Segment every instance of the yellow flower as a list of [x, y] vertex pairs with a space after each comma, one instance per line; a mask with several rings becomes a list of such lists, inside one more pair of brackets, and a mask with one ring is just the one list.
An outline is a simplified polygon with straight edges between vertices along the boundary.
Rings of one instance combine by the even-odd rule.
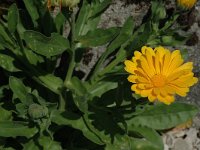
[[197, 1], [198, 0], [177, 0], [178, 5], [182, 7], [183, 8], [187, 9], [191, 9], [195, 4]]
[[173, 102], [175, 98], [174, 99], [175, 94], [185, 97], [188, 91], [190, 86], [194, 85], [198, 80], [194, 75], [192, 71], [193, 67], [193, 63], [191, 62], [184, 63], [180, 53], [180, 50], [176, 50], [172, 52], [165, 48], [160, 46], [155, 48], [154, 50], [150, 47], [142, 46], [142, 52], [136, 51], [134, 53], [134, 57], [132, 57], [132, 60], [125, 60], [125, 70], [132, 75], [128, 75], [128, 81], [134, 83], [131, 87], [131, 90], [138, 94], [139, 94], [143, 97], [148, 97], [150, 102], [154, 102], [155, 100], [159, 100], [159, 101], [169, 105]]

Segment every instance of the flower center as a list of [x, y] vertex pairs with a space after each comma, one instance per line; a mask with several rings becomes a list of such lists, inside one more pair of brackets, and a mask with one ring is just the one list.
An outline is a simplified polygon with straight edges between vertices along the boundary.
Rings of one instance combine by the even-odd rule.
[[159, 74], [157, 75], [158, 74], [155, 75], [151, 78], [152, 82], [155, 87], [161, 87], [165, 85], [166, 83], [166, 77], [163, 75]]

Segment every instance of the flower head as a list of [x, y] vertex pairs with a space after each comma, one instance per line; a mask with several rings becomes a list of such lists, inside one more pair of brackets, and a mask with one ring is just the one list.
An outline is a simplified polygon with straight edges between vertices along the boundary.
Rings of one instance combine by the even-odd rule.
[[177, 0], [178, 5], [185, 9], [191, 9], [195, 4], [197, 0]]
[[194, 85], [198, 80], [194, 75], [192, 71], [193, 67], [193, 63], [191, 62], [184, 63], [184, 61], [181, 56], [180, 50], [176, 50], [171, 52], [163, 47], [157, 47], [154, 49], [144, 46], [142, 48], [142, 52], [136, 51], [134, 53], [134, 57], [132, 57], [132, 60], [125, 60], [125, 70], [130, 74], [128, 77], [128, 81], [133, 83], [131, 90], [138, 94], [139, 94], [143, 97], [148, 97], [150, 102], [157, 100], [166, 104], [171, 104], [174, 100], [175, 94], [185, 97], [188, 91], [190, 86]]

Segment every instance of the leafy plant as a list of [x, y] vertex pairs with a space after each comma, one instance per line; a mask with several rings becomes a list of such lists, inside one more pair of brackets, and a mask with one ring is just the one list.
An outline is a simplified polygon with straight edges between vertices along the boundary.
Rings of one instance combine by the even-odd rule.
[[[108, 150], [134, 150], [138, 149], [145, 150], [159, 150], [163, 149], [163, 145], [160, 135], [161, 130], [169, 129], [194, 117], [198, 111], [198, 107], [182, 103], [174, 103], [168, 106], [163, 104], [152, 104], [132, 93], [130, 89], [130, 85], [127, 81], [127, 75], [124, 70], [124, 65], [122, 62], [133, 54], [134, 50], [140, 49], [144, 45], [154, 46], [159, 45], [175, 45], [184, 42], [186, 38], [178, 35], [172, 27], [177, 18], [178, 13], [174, 13], [174, 15], [167, 19], [162, 26], [160, 24], [167, 16], [163, 2], [159, 1], [152, 1], [151, 12], [151, 16], [139, 27], [134, 27], [134, 18], [129, 17], [122, 27], [114, 27], [103, 29], [97, 27], [101, 15], [111, 3], [111, 0], [82, 0], [78, 5], [78, 12], [75, 11], [75, 5], [68, 5], [67, 0], [63, 5], [61, 4], [62, 8], [54, 18], [51, 11], [47, 7], [47, 3], [52, 2], [48, 7], [57, 7], [57, 1], [33, 0], [26, 0], [12, 4], [5, 15], [1, 16], [0, 23], [0, 65], [1, 69], [0, 106], [0, 146], [2, 149], [51, 150], [68, 149], [73, 150], [99, 150], [103, 149]], [[80, 62], [84, 52], [95, 47], [104, 45], [105, 50], [87, 77], [83, 80], [82, 76], [77, 73], [75, 69]], [[63, 36], [64, 31], [63, 27], [66, 23], [70, 25], [70, 34], [66, 37]], [[113, 56], [108, 63], [106, 63], [110, 57]], [[23, 4], [21, 7], [19, 3]]]

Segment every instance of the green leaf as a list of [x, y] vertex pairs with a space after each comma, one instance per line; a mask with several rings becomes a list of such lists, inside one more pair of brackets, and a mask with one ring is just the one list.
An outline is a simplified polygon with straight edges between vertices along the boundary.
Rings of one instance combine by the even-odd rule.
[[4, 121], [0, 121], [0, 136], [5, 137], [9, 137], [24, 136], [28, 138], [29, 138], [35, 135], [38, 131], [38, 129], [36, 128], [29, 128], [26, 123], [22, 122], [5, 121]]
[[128, 129], [129, 131], [139, 133], [141, 135], [147, 140], [157, 147], [157, 149], [161, 149], [160, 150], [164, 149], [164, 147], [161, 136], [153, 129], [147, 127], [137, 126], [128, 126]]
[[181, 103], [174, 103], [170, 105], [160, 104], [159, 104], [149, 107], [137, 116], [131, 119], [126, 121], [129, 127], [130, 126], [134, 125], [136, 126], [140, 125], [143, 126], [147, 126], [147, 127], [159, 130], [168, 129], [173, 127], [177, 125], [185, 122], [195, 116], [199, 110], [198, 109], [197, 107], [192, 105]]
[[40, 145], [42, 145], [43, 149], [44, 150], [62, 150], [62, 148], [58, 142], [52, 141], [50, 137], [48, 137], [42, 136], [44, 137], [40, 137], [39, 140]]
[[13, 42], [8, 34], [3, 26], [0, 24], [0, 39], [2, 46], [6, 47], [7, 48], [12, 49], [13, 44], [14, 46]]
[[0, 121], [7, 121], [12, 119], [12, 112], [7, 110], [1, 107], [3, 106], [0, 106], [0, 107], [0, 112], [1, 116], [0, 117]]
[[31, 17], [32, 21], [34, 25], [34, 27], [37, 27], [38, 25], [37, 20], [39, 19], [39, 15], [37, 9], [37, 7], [35, 5], [33, 0], [23, 0], [24, 3], [28, 12]]
[[60, 32], [61, 28], [63, 25], [65, 21], [65, 16], [60, 12], [56, 17], [54, 20], [56, 27], [57, 31]]
[[32, 51], [28, 49], [25, 49], [24, 52], [26, 56], [26, 57], [30, 63], [30, 64], [37, 65], [39, 63], [45, 62], [44, 61], [44, 60], [42, 56], [38, 55]]
[[88, 31], [92, 31], [96, 29], [100, 20], [100, 10], [102, 13], [108, 3], [110, 2], [110, 0], [106, 0], [102, 3], [100, 3], [96, 1], [92, 1], [89, 4], [87, 0], [84, 0], [80, 11], [76, 22], [75, 31], [75, 36], [76, 38], [80, 36], [84, 35], [88, 33]]
[[8, 29], [11, 33], [15, 32], [18, 22], [19, 18], [19, 14], [18, 9], [16, 4], [15, 3], [9, 7], [8, 14]]
[[100, 96], [110, 90], [117, 88], [118, 84], [117, 82], [107, 81], [101, 81], [96, 84], [88, 87], [88, 91], [90, 91], [90, 95], [93, 97], [102, 97]]
[[15, 67], [14, 63], [15, 59], [9, 56], [4, 54], [0, 54], [0, 67], [1, 67], [6, 70], [11, 72], [15, 72], [20, 71], [19, 69]]
[[77, 39], [83, 47], [93, 47], [103, 45], [110, 42], [112, 40], [119, 34], [119, 29], [114, 27], [113, 28], [105, 29], [98, 29], [91, 31], [89, 31], [86, 35], [78, 37], [78, 39]]
[[24, 34], [24, 39], [29, 47], [35, 52], [41, 55], [48, 57], [54, 56], [62, 54], [65, 50], [69, 50], [69, 41], [60, 35], [52, 32], [51, 37], [47, 37], [44, 35], [38, 32], [32, 31], [26, 31]]
[[76, 77], [72, 77], [71, 82], [70, 80], [67, 84], [67, 88], [68, 88], [72, 91], [74, 100], [74, 102], [79, 109], [83, 112], [86, 112], [88, 110], [88, 106], [87, 101], [88, 101], [89, 93], [88, 94], [87, 90], [82, 82]]
[[26, 104], [28, 100], [27, 99], [28, 91], [26, 87], [23, 83], [22, 81], [17, 78], [11, 76], [9, 79], [9, 85], [16, 98], [19, 98], [20, 99], [22, 103]]
[[23, 150], [40, 150], [40, 148], [39, 148], [37, 143], [35, 141], [31, 140], [29, 142], [23, 145]]
[[90, 17], [89, 18], [95, 17], [96, 15], [100, 15], [100, 13], [104, 11], [109, 5], [109, 3], [110, 5], [112, 1], [110, 0], [103, 0], [105, 1], [94, 4], [91, 6], [91, 10], [92, 12]]
[[45, 75], [39, 75], [38, 78], [40, 79], [44, 86], [48, 88], [57, 93], [58, 93], [58, 91], [62, 88], [63, 84], [63, 82], [61, 78], [57, 77], [52, 74], [47, 74]]
[[82, 131], [84, 136], [93, 142], [97, 144], [101, 145], [105, 144], [99, 139], [99, 137], [89, 130], [84, 121], [82, 117], [74, 113], [66, 111], [65, 112], [53, 111], [51, 114], [51, 118], [52, 122], [53, 122], [59, 125], [65, 125], [75, 128], [73, 129], [77, 129], [81, 131]]
[[154, 145], [144, 139], [139, 139], [130, 137], [125, 135], [123, 136], [117, 135], [113, 144], [107, 144], [105, 150], [162, 150], [157, 148]]

